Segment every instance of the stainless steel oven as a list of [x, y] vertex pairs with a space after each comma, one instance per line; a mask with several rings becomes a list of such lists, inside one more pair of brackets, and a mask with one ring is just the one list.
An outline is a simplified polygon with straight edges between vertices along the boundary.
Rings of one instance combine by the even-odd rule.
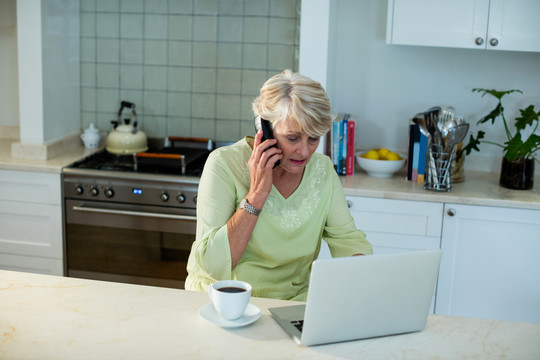
[[[131, 159], [113, 157], [114, 161], [123, 164], [121, 169], [105, 165], [103, 160], [95, 161], [95, 156], [112, 156], [105, 154], [96, 154], [91, 158], [64, 169], [62, 184], [63, 195], [65, 272], [67, 276], [147, 285], [183, 288], [186, 275], [186, 264], [196, 232], [196, 201], [200, 170], [188, 169], [188, 175], [168, 171], [162, 174], [163, 164], [157, 165], [158, 171], [149, 168], [145, 173], [136, 167], [125, 166]], [[93, 161], [101, 165], [88, 166]]]

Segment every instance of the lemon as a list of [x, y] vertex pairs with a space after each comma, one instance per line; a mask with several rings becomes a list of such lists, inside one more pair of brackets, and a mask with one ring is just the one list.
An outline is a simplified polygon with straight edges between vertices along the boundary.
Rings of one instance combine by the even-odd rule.
[[388, 159], [386, 160], [392, 161], [401, 160], [401, 159], [400, 155], [394, 152], [389, 152], [386, 157]]
[[380, 157], [378, 158], [383, 160], [387, 158], [387, 155], [391, 152], [386, 148], [381, 148], [377, 151], [379, 156]]
[[369, 159], [375, 160], [379, 160], [379, 155], [378, 151], [374, 150], [369, 150], [365, 157]]

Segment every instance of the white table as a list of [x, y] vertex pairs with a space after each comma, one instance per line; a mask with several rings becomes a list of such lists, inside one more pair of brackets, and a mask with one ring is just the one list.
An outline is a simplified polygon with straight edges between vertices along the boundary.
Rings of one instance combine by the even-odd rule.
[[198, 317], [197, 310], [209, 301], [206, 294], [172, 289], [121, 284], [6, 271], [0, 271], [0, 359], [219, 359], [227, 358], [242, 359], [386, 359], [422, 359], [426, 358], [449, 359], [540, 359], [540, 325], [489, 320], [436, 316], [430, 316], [426, 329], [422, 332], [335, 344], [310, 347], [297, 346], [267, 313], [268, 307], [292, 304], [287, 301], [253, 298], [251, 302], [263, 310], [261, 318], [253, 324], [243, 328], [222, 329]]

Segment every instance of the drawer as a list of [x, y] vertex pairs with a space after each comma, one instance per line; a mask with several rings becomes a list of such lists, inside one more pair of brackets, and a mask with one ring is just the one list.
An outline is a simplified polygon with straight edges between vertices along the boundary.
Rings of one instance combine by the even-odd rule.
[[36, 257], [5, 254], [0, 253], [0, 269], [4, 270], [35, 273], [41, 274], [63, 276], [64, 274], [62, 260]]
[[0, 200], [4, 200], [22, 202], [50, 204], [61, 205], [61, 182], [60, 174], [32, 172], [0, 170]]
[[440, 238], [441, 234], [443, 213], [443, 203], [438, 203], [375, 198], [348, 196], [351, 214], [353, 216], [356, 226], [367, 233], [376, 232], [391, 234], [418, 236], [427, 236]]
[[60, 205], [34, 204], [20, 202], [0, 201], [0, 245], [1, 252], [7, 254], [14, 254], [45, 257], [62, 259], [62, 220], [61, 222], [62, 211]]

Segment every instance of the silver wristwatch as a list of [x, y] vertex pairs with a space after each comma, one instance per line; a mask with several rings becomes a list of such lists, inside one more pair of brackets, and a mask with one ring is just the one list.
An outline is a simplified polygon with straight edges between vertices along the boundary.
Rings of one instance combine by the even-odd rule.
[[247, 202], [248, 201], [244, 198], [241, 202], [240, 204], [240, 208], [244, 210], [253, 215], [257, 216], [260, 214], [261, 210], [256, 208]]

